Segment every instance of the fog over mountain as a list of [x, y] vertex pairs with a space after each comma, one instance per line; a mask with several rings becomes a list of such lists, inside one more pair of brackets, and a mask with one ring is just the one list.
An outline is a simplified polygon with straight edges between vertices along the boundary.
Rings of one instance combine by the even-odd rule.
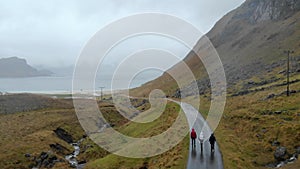
[[54, 73], [47, 70], [38, 70], [35, 68], [29, 65], [25, 59], [21, 59], [16, 57], [11, 57], [9, 58], [0, 58], [0, 78], [4, 78], [3, 77], [7, 78], [28, 77], [45, 76], [49, 76]]
[[[26, 59], [30, 65], [47, 67], [67, 67], [75, 64], [77, 58], [81, 50], [89, 39], [99, 30], [108, 24], [123, 17], [139, 13], [151, 12], [169, 14], [184, 19], [197, 27], [201, 31], [205, 33], [214, 25], [216, 21], [229, 11], [241, 4], [245, 0], [228, 0], [224, 1], [216, 0], [176, 0], [176, 2], [172, 0], [166, 0], [162, 1], [154, 0], [128, 0], [124, 1], [114, 0], [106, 0], [78, 1], [69, 0], [61, 1], [57, 0], [47, 1], [26, 0], [22, 1], [10, 0], [12, 1], [0, 1], [0, 31], [1, 37], [0, 42], [1, 46], [0, 53], [0, 57], [6, 57], [17, 56]], [[180, 45], [176, 45], [170, 44], [173, 50], [171, 51], [178, 51], [178, 55], [182, 58], [186, 55], [187, 51]], [[155, 44], [168, 47], [168, 44], [162, 42], [158, 43], [161, 39], [157, 38], [157, 40], [147, 42], [155, 48]], [[135, 42], [131, 42], [126, 46], [136, 46], [141, 48], [139, 39]], [[128, 52], [127, 48], [122, 47], [117, 53], [125, 57], [124, 53]], [[109, 59], [109, 64], [115, 63], [119, 57]], [[147, 39], [142, 40], [147, 41]]]

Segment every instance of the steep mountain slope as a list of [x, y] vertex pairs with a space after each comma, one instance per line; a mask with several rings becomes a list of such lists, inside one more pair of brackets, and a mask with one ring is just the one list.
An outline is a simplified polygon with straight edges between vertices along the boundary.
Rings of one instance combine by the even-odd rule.
[[[300, 153], [299, 137], [300, 125], [299, 121], [300, 117], [300, 73], [300, 0], [248, 0], [239, 7], [223, 17], [206, 36], [210, 39], [218, 53], [225, 69], [228, 90], [225, 110], [218, 127], [215, 132], [223, 156], [224, 168], [256, 168], [275, 167], [284, 161], [288, 161], [291, 157]], [[210, 104], [210, 82], [206, 71], [197, 54], [201, 57], [209, 57], [202, 45], [204, 40], [202, 38], [184, 60], [198, 79], [197, 81], [200, 93], [189, 93], [190, 96], [200, 94], [201, 101], [200, 112], [205, 115], [209, 112]], [[143, 85], [139, 88], [131, 90], [131, 95], [146, 96], [154, 89], [162, 89], [169, 97], [179, 97], [180, 93], [176, 82], [167, 72], [173, 71], [183, 78], [185, 74], [182, 70], [182, 62], [173, 67], [160, 77]], [[286, 74], [287, 56], [283, 51], [290, 50], [296, 51], [291, 56], [291, 88], [294, 92], [290, 97], [286, 97]], [[286, 168], [299, 168], [299, 160]], [[278, 150], [282, 147], [287, 150], [278, 158]], [[189, 90], [193, 82], [188, 82], [183, 90]]]
[[[245, 79], [258, 74], [267, 72], [271, 69], [280, 64], [282, 59], [286, 59], [283, 51], [287, 49], [296, 49], [299, 47], [300, 33], [300, 24], [299, 20], [300, 12], [300, 1], [292, 0], [248, 0], [238, 9], [228, 14], [220, 21], [216, 25], [207, 35], [211, 40], [220, 55], [222, 61], [225, 66], [226, 73], [230, 84], [239, 80], [240, 79]], [[273, 67], [268, 65], [274, 64]]]
[[[274, 75], [264, 76], [273, 70], [283, 68], [287, 56], [282, 51], [289, 49], [295, 49], [295, 56], [299, 56], [300, 51], [296, 49], [300, 47], [300, 1], [296, 0], [248, 0], [238, 8], [229, 13], [222, 18], [207, 35], [216, 49], [223, 63], [230, 92], [235, 92], [236, 84], [252, 77], [260, 77], [267, 81], [273, 81], [278, 80]], [[203, 52], [200, 45], [201, 39], [194, 49], [195, 52], [192, 52], [183, 60], [191, 69], [197, 78], [201, 93], [205, 92], [209, 86], [209, 82], [207, 78], [207, 74], [201, 62], [195, 54], [196, 53], [203, 58]], [[139, 88], [131, 92], [136, 95], [147, 95], [152, 89], [157, 88], [162, 89], [170, 96], [176, 96], [176, 92], [178, 88], [174, 80], [166, 73], [157, 79], [146, 84]], [[175, 71], [180, 74], [181, 67], [179, 63], [168, 71]], [[299, 59], [299, 57], [294, 58]]]

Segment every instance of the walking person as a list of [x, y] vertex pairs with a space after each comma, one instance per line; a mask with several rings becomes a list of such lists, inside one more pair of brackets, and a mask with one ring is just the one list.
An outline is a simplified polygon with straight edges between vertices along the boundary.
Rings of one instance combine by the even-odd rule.
[[203, 131], [201, 131], [198, 139], [199, 139], [200, 142], [201, 152], [203, 151], [203, 145], [204, 139], [204, 135]]
[[216, 141], [216, 139], [214, 135], [214, 133], [212, 133], [209, 139], [209, 141], [211, 145], [211, 152], [212, 152], [216, 151], [214, 150], [214, 146]]
[[193, 147], [197, 146], [196, 145], [195, 141], [197, 137], [197, 135], [194, 129], [194, 127], [191, 132], [192, 148]]

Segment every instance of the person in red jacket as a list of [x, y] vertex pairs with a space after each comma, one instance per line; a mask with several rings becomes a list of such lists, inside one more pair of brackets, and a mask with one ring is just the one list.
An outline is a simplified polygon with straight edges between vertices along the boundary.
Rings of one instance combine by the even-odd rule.
[[197, 137], [197, 135], [194, 129], [194, 127], [191, 132], [192, 146], [195, 147], [196, 145], [195, 141]]

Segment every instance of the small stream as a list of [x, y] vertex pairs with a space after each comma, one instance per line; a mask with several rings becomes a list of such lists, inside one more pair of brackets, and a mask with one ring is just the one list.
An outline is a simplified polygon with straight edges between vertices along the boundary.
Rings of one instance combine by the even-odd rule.
[[70, 145], [72, 145], [74, 149], [73, 153], [66, 156], [65, 157], [65, 158], [69, 163], [71, 167], [78, 169], [83, 169], [85, 164], [79, 164], [77, 158], [77, 157], [80, 153], [80, 145], [83, 140], [82, 138], [81, 141], [80, 139], [77, 143], [73, 143]]
[[279, 162], [271, 163], [266, 166], [268, 168], [280, 168], [286, 166], [286, 165], [294, 163], [297, 159], [297, 154], [294, 154], [293, 156], [289, 158], [284, 161]]

